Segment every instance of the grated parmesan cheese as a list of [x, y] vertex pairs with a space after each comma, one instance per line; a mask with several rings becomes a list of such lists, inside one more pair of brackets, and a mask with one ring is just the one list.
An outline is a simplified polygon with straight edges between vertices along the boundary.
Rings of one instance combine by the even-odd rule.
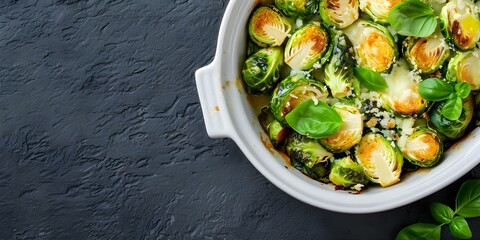
[[361, 191], [364, 186], [363, 184], [357, 184], [353, 186], [352, 185], [352, 189], [356, 190], [357, 191]]

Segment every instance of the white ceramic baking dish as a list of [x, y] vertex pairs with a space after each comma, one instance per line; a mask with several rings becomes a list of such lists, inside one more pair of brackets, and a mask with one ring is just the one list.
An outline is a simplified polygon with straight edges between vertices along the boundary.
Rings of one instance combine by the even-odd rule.
[[249, 160], [268, 180], [287, 193], [304, 202], [320, 208], [347, 213], [369, 213], [387, 210], [408, 204], [431, 194], [450, 184], [465, 174], [480, 162], [480, 142], [477, 137], [480, 133], [478, 128], [466, 138], [446, 152], [444, 160], [431, 169], [405, 175], [398, 184], [387, 188], [371, 187], [359, 194], [352, 194], [346, 191], [336, 191], [334, 186], [320, 183], [311, 179], [289, 166], [282, 155], [268, 146], [269, 141], [267, 136], [262, 129], [257, 119], [257, 114], [249, 102], [240, 79], [240, 71], [245, 58], [247, 34], [246, 29], [247, 20], [258, 0], [230, 0], [221, 25], [215, 58], [211, 64], [198, 70], [196, 74], [196, 81], [203, 114], [208, 135], [213, 138], [229, 138], [233, 139]]

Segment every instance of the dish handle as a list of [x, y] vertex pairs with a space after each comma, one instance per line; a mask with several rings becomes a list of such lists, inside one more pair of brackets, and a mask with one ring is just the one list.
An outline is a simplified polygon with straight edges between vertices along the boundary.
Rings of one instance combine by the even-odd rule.
[[218, 66], [215, 61], [210, 64], [197, 70], [195, 74], [197, 88], [207, 133], [212, 138], [221, 138], [230, 137], [232, 127], [226, 106], [224, 94], [221, 82], [219, 64]]

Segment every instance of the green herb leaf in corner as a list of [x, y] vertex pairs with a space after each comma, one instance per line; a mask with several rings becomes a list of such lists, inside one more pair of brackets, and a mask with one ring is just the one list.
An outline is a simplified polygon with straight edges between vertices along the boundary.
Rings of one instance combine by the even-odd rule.
[[388, 21], [393, 28], [398, 34], [406, 36], [423, 37], [427, 37], [431, 35], [435, 30], [438, 24], [434, 10], [428, 5], [418, 0], [407, 0], [395, 6], [391, 11], [388, 18]]
[[419, 84], [418, 91], [421, 97], [427, 100], [428, 101], [440, 101], [448, 99], [451, 97], [452, 93], [454, 94], [455, 92], [455, 87], [451, 84], [445, 81], [443, 81], [437, 78], [430, 78], [423, 81]]
[[461, 186], [456, 198], [456, 213], [461, 216], [465, 218], [471, 218], [480, 216], [480, 180], [468, 180]]
[[378, 73], [372, 70], [363, 68], [357, 68], [354, 68], [354, 74], [356, 78], [360, 81], [360, 85], [365, 87], [373, 91], [379, 91], [377, 92], [383, 91], [388, 88], [388, 86], [384, 78]]
[[455, 89], [457, 96], [463, 99], [468, 97], [471, 91], [471, 87], [470, 84], [463, 82], [462, 83], [458, 83], [455, 85]]
[[441, 238], [441, 226], [433, 224], [423, 223], [418, 223], [408, 226], [400, 231], [397, 236], [395, 240], [440, 240]]
[[472, 233], [467, 222], [464, 217], [456, 216], [449, 225], [449, 228], [452, 235], [457, 238], [462, 239], [468, 239], [472, 238]]
[[462, 99], [459, 97], [455, 97], [457, 98], [446, 100], [445, 104], [442, 109], [441, 112], [444, 117], [452, 121], [458, 120], [460, 118], [462, 111], [463, 107], [462, 103]]
[[313, 100], [308, 100], [295, 108], [287, 114], [285, 118], [288, 124], [297, 132], [303, 135], [313, 138], [318, 138], [327, 137], [332, 135], [338, 131], [340, 127], [343, 123], [342, 119], [338, 112], [325, 103], [320, 101], [314, 104]]
[[430, 207], [432, 215], [435, 219], [436, 220], [441, 223], [447, 223], [451, 222], [454, 217], [455, 214], [453, 210], [449, 207], [443, 204], [434, 202], [435, 203], [432, 203]]

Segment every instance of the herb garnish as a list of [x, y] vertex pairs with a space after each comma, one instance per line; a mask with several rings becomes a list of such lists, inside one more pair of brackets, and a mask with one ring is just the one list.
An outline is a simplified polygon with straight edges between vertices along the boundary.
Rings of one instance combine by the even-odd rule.
[[285, 118], [289, 126], [299, 133], [312, 138], [319, 138], [331, 136], [337, 132], [343, 123], [341, 116], [332, 108], [327, 104], [321, 101], [315, 102], [312, 100], [308, 100], [295, 108], [287, 114]]
[[462, 103], [462, 99], [467, 98], [471, 91], [470, 85], [467, 83], [456, 83], [455, 85], [446, 81], [441, 80], [437, 78], [431, 78], [423, 81], [419, 84], [418, 90], [421, 97], [429, 101], [445, 101], [445, 104], [441, 111], [442, 115], [446, 118], [452, 121], [458, 120], [460, 118], [463, 108]]
[[455, 211], [446, 205], [439, 203], [432, 203], [430, 208], [433, 218], [440, 223], [440, 225], [425, 223], [418, 223], [408, 226], [400, 231], [395, 240], [441, 240], [441, 227], [448, 224], [450, 232], [454, 237], [461, 239], [467, 239], [472, 238], [472, 233], [466, 220], [468, 218], [480, 217], [480, 180], [468, 180], [462, 184], [456, 198]]
[[407, 0], [395, 6], [391, 11], [388, 18], [388, 21], [393, 28], [398, 34], [406, 36], [424, 37], [428, 37], [434, 32], [437, 27], [437, 21], [435, 13], [433, 9], [428, 5], [418, 0]]

